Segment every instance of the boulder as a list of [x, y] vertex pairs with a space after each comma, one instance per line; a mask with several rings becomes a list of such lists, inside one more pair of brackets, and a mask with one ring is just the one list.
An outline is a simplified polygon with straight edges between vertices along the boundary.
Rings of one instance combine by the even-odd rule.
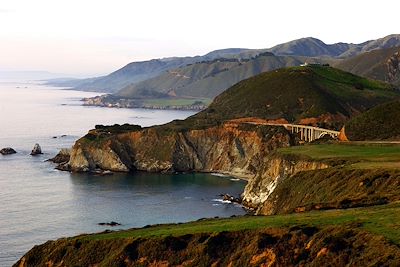
[[5, 148], [4, 148], [0, 150], [0, 154], [4, 155], [8, 155], [17, 153], [13, 148], [9, 147]]
[[40, 146], [38, 143], [36, 143], [30, 154], [32, 155], [36, 155], [43, 154]]
[[66, 163], [68, 162], [70, 158], [70, 154], [71, 150], [69, 149], [64, 148], [60, 150], [60, 152], [53, 158], [47, 160], [51, 162], [61, 164]]

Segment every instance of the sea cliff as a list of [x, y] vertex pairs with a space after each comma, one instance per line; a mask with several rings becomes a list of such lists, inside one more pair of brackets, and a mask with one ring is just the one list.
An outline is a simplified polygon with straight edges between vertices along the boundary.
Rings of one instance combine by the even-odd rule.
[[282, 127], [236, 123], [225, 123], [223, 124], [203, 129], [185, 130], [176, 130], [164, 127], [154, 127], [119, 133], [112, 133], [107, 130], [93, 130], [87, 135], [76, 142], [71, 151], [71, 158], [65, 167], [73, 171], [89, 171], [98, 168], [105, 170], [128, 172], [137, 170], [152, 172], [187, 172], [191, 171], [206, 172], [218, 172], [240, 177], [244, 179], [250, 179], [258, 173], [270, 153], [277, 148], [290, 146], [294, 141], [289, 132]]

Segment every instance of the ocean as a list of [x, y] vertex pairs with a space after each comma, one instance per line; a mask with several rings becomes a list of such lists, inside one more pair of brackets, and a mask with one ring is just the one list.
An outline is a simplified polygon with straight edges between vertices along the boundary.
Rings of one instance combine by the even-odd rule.
[[[218, 195], [226, 192], [237, 197], [243, 190], [245, 182], [226, 177], [209, 174], [180, 174], [172, 175], [143, 173], [123, 174], [115, 174], [111, 176], [96, 176], [85, 174], [73, 174], [56, 170], [53, 164], [45, 160], [52, 157], [62, 148], [71, 147], [76, 140], [97, 124], [107, 125], [128, 123], [146, 126], [161, 124], [176, 119], [183, 119], [195, 113], [188, 111], [178, 111], [131, 109], [116, 109], [82, 106], [79, 99], [94, 96], [98, 93], [69, 90], [44, 86], [34, 82], [0, 82], [0, 148], [13, 147], [18, 154], [4, 156], [0, 155], [0, 266], [10, 266], [35, 245], [40, 244], [48, 240], [85, 233], [99, 232], [108, 229], [114, 230], [145, 226], [150, 224], [183, 222], [195, 220], [206, 217], [226, 217], [246, 214], [240, 205], [224, 203]], [[36, 142], [40, 144], [44, 154], [35, 157], [28, 155]], [[122, 225], [115, 227], [97, 225], [98, 223], [116, 221]]]

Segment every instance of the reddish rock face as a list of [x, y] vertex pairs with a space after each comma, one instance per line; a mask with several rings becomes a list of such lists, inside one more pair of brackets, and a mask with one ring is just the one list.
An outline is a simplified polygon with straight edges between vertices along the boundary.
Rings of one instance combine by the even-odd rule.
[[269, 153], [276, 148], [289, 146], [291, 141], [291, 135], [282, 127], [229, 122], [225, 124], [204, 129], [172, 131], [159, 128], [148, 128], [142, 130], [110, 135], [100, 138], [101, 133], [95, 130], [91, 131], [90, 135], [97, 136], [93, 142], [84, 137], [77, 141], [72, 150], [69, 165], [72, 170], [79, 171], [99, 168], [114, 171], [129, 171], [136, 170], [156, 172], [192, 171], [215, 172], [221, 172], [245, 178], [253, 177]]

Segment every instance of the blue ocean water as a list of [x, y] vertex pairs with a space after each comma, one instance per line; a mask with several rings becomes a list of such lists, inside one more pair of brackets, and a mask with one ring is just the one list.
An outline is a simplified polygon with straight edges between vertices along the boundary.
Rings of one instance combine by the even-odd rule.
[[[54, 156], [60, 148], [69, 147], [81, 136], [97, 124], [131, 123], [147, 126], [164, 123], [176, 119], [184, 119], [194, 112], [135, 109], [113, 109], [81, 106], [79, 99], [96, 95], [96, 93], [82, 92], [48, 87], [32, 83], [21, 83], [9, 82], [0, 84], [0, 148], [11, 146], [19, 153], [6, 156], [0, 155], [0, 266], [10, 266], [32, 247], [51, 239], [83, 233], [103, 231], [110, 228], [97, 223], [115, 221], [123, 224], [113, 229], [124, 229], [158, 223], [183, 222], [206, 217], [240, 215], [246, 213], [240, 206], [221, 202], [219, 193], [238, 195], [243, 191], [244, 182], [208, 174], [190, 174], [168, 175], [141, 173], [129, 174], [115, 174], [111, 176], [96, 176], [84, 174], [72, 174], [55, 170], [53, 164], [44, 160]], [[35, 157], [29, 156], [30, 151], [35, 143], [39, 143], [45, 154]]]

